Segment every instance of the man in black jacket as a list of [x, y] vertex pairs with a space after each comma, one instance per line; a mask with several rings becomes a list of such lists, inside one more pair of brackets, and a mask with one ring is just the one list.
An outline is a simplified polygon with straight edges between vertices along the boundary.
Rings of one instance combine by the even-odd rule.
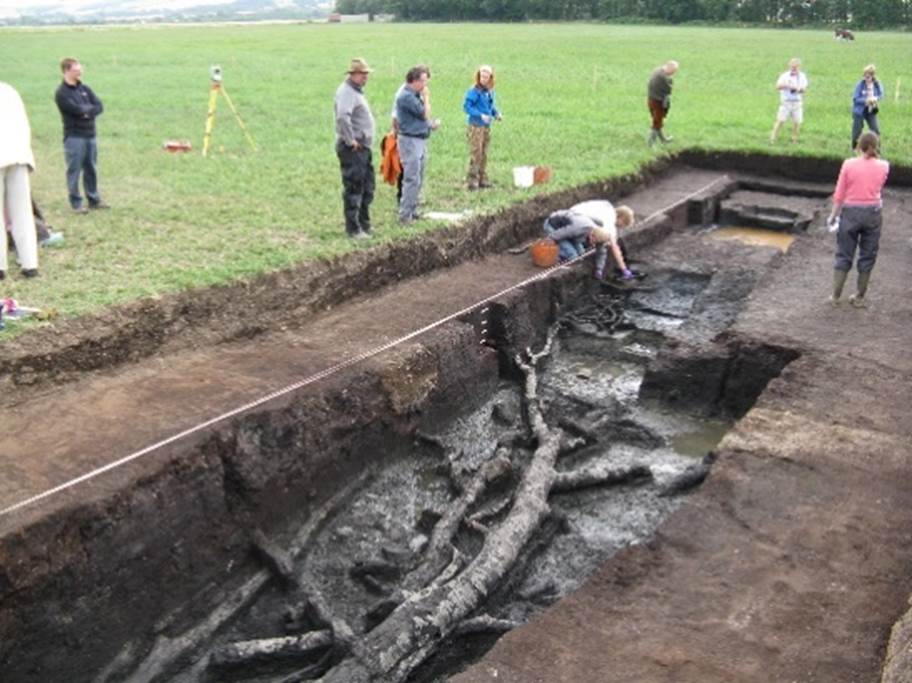
[[[97, 186], [97, 148], [95, 118], [103, 112], [103, 105], [91, 89], [81, 81], [83, 70], [79, 61], [73, 58], [66, 58], [61, 61], [63, 80], [56, 92], [55, 99], [63, 121], [65, 158], [67, 166], [67, 181], [70, 205], [76, 213], [87, 213], [89, 209], [101, 209], [110, 208], [101, 199]], [[88, 203], [88, 209], [83, 205], [79, 185], [80, 172], [83, 177], [83, 183]]]

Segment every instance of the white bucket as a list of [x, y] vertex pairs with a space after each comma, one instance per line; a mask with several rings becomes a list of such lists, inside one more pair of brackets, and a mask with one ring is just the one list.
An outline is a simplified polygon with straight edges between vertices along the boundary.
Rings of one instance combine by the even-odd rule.
[[532, 186], [534, 181], [534, 166], [519, 166], [513, 168], [513, 177], [515, 186], [524, 188]]

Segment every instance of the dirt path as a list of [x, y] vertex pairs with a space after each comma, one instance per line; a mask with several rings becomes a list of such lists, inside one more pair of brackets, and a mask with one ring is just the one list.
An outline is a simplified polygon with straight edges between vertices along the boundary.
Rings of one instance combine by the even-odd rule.
[[912, 303], [908, 295], [912, 258], [907, 227], [912, 220], [909, 192], [888, 192], [880, 256], [871, 287], [869, 310], [832, 309], [825, 303], [832, 271], [832, 238], [802, 239], [757, 288], [733, 329], [735, 335], [780, 344], [802, 352], [718, 446], [719, 458], [707, 483], [666, 522], [653, 542], [617, 555], [576, 593], [551, 608], [545, 616], [506, 635], [482, 661], [452, 680], [459, 682], [616, 681], [723, 683], [754, 681], [878, 682], [891, 628], [904, 611], [912, 586], [909, 550], [912, 545], [912, 427], [908, 407], [912, 401]]

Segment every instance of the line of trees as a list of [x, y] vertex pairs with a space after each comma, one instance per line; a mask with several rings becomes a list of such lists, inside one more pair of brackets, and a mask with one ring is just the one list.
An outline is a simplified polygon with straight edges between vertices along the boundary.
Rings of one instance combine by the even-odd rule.
[[912, 26], [912, 0], [336, 0], [336, 11], [345, 14], [392, 14], [403, 20], [470, 21], [583, 20], [629, 20], [676, 23], [695, 21], [716, 22], [736, 22], [790, 26], [829, 24], [850, 27], [895, 29]]

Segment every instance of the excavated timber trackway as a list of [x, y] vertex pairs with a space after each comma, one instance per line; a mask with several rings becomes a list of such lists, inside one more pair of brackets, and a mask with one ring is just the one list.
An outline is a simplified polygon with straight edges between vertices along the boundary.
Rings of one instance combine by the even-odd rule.
[[[912, 526], [909, 400], [912, 359], [907, 352], [912, 309], [905, 296], [912, 256], [900, 227], [911, 223], [912, 194], [892, 189], [887, 196], [884, 237], [868, 310], [830, 309], [824, 304], [831, 272], [832, 242], [817, 229], [801, 236], [755, 288], [725, 338], [763, 355], [770, 349], [790, 363], [718, 448], [719, 459], [708, 482], [665, 522], [650, 542], [619, 553], [574, 594], [501, 640], [488, 655], [456, 680], [599, 681], [877, 681], [885, 659], [890, 628], [902, 614], [912, 586]], [[289, 394], [0, 519], [0, 667], [4, 681], [91, 680], [130, 643], [166, 630], [170, 613], [200, 597], [218, 600], [210, 587], [250, 568], [249, 529], [279, 529], [290, 510], [314, 509], [375, 458], [396, 450], [401, 438], [494, 390], [498, 355], [480, 343], [481, 318], [470, 315], [300, 391]], [[525, 255], [500, 254], [469, 262], [376, 292], [285, 331], [261, 331], [252, 339], [171, 353], [116, 367], [49, 392], [23, 392], [21, 401], [0, 411], [6, 434], [0, 458], [0, 508], [7, 507], [156, 441], [420, 327], [535, 274]], [[721, 246], [683, 225], [707, 207], [698, 200], [652, 220], [630, 240], [645, 250], [649, 267], [681, 268], [717, 257], [771, 260], [769, 250]], [[644, 391], [679, 405], [700, 404], [713, 349], [714, 322], [707, 317], [705, 330], [671, 342], [655, 361]], [[497, 300], [511, 326], [500, 333], [517, 345], [539, 341], [564, 283], [581, 278], [580, 268]], [[623, 199], [644, 217], [721, 178], [723, 172], [678, 167]], [[738, 367], [716, 382], [737, 383]]]
[[617, 554], [574, 595], [561, 601], [540, 618], [504, 636], [480, 663], [452, 679], [457, 683], [513, 683], [611, 681], [720, 683], [747, 682], [876, 682], [892, 683], [912, 680], [912, 638], [908, 616], [890, 644], [891, 628], [907, 609], [912, 577], [912, 358], [912, 298], [908, 297], [912, 268], [912, 194], [907, 189], [886, 192], [883, 236], [867, 309], [831, 308], [826, 302], [833, 258], [831, 238], [799, 239], [779, 266], [754, 290], [731, 332], [801, 352], [716, 448], [718, 458], [709, 481], [665, 522], [652, 541]]

